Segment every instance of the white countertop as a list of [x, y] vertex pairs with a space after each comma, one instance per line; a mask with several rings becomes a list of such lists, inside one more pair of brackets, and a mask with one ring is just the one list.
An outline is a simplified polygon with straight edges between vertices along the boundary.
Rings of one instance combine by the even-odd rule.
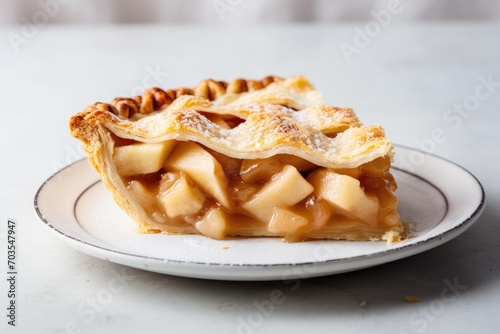
[[[42, 27], [15, 52], [6, 36], [10, 33], [22, 34], [22, 27], [2, 27], [0, 31], [0, 100], [2, 104], [0, 186], [2, 234], [6, 233], [7, 217], [17, 220], [18, 263], [17, 327], [8, 326], [2, 310], [0, 328], [11, 333], [153, 333], [161, 332], [248, 333], [360, 332], [395, 333], [496, 332], [499, 324], [500, 294], [500, 187], [498, 173], [500, 162], [500, 24], [390, 24], [347, 61], [341, 50], [341, 42], [353, 44], [357, 28], [364, 29], [363, 23], [348, 25], [253, 27], [126, 26], [122, 27]], [[67, 122], [70, 116], [95, 101], [109, 101], [116, 96], [129, 96], [150, 85], [165, 87], [190, 86], [207, 77], [228, 80], [238, 77], [260, 78], [269, 74], [281, 75], [306, 74], [332, 104], [353, 107], [365, 124], [381, 123], [394, 143], [415, 147], [430, 142], [434, 129], [441, 128], [446, 140], [422, 148], [462, 165], [476, 176], [485, 188], [487, 201], [484, 213], [474, 226], [457, 238], [437, 248], [415, 256], [384, 265], [351, 273], [304, 280], [294, 290], [287, 282], [225, 282], [191, 279], [151, 273], [121, 266], [77, 252], [48, 233], [34, 214], [33, 197], [40, 184], [58, 169], [82, 156], [79, 143], [68, 134]], [[126, 289], [119, 289], [105, 302], [93, 308], [88, 307], [117, 276], [126, 277]], [[263, 312], [260, 307], [276, 288], [284, 293], [284, 301]], [[0, 291], [2, 303], [0, 309], [5, 310], [7, 289], [6, 280], [2, 279]], [[458, 288], [453, 298], [442, 299], [450, 284]], [[453, 107], [468, 102], [471, 110], [460, 114]], [[6, 262], [6, 240], [3, 236], [0, 257]], [[420, 297], [420, 303], [405, 303], [404, 296]], [[488, 87], [484, 86], [484, 80], [494, 82]]]

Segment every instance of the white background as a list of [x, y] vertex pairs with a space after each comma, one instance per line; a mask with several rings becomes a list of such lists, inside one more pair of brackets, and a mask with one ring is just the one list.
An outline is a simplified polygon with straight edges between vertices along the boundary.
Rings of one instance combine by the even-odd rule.
[[[456, 106], [473, 100], [482, 77], [500, 83], [500, 26], [497, 20], [499, 1], [470, 1], [402, 2], [400, 13], [392, 15], [386, 27], [378, 29], [370, 10], [388, 10], [387, 2], [336, 2], [331, 9], [343, 7], [344, 12], [326, 8], [330, 2], [317, 2], [314, 12], [320, 22], [288, 22], [292, 12], [307, 16], [296, 1], [297, 7], [271, 2], [245, 0], [224, 13], [222, 21], [211, 1], [200, 2], [188, 1], [167, 11], [160, 3], [143, 1], [140, 9], [125, 1], [119, 2], [73, 1], [59, 6], [45, 23], [32, 27], [34, 17], [44, 18], [39, 2], [1, 1], [0, 56], [0, 157], [0, 216], [3, 235], [8, 217], [18, 221], [18, 328], [8, 328], [1, 313], [0, 332], [19, 333], [61, 333], [69, 323], [77, 323], [81, 333], [237, 332], [241, 321], [257, 313], [255, 303], [264, 302], [276, 288], [286, 293], [286, 298], [260, 325], [252, 329], [254, 333], [354, 332], [397, 333], [498, 332], [500, 301], [500, 224], [500, 187], [498, 179], [500, 132], [500, 87], [474, 105], [458, 123], [446, 119]], [[69, 135], [67, 124], [69, 117], [95, 101], [109, 101], [116, 96], [127, 96], [150, 84], [166, 87], [192, 86], [206, 77], [228, 80], [238, 77], [261, 78], [269, 74], [285, 75], [306, 74], [331, 104], [353, 107], [365, 124], [382, 123], [392, 142], [412, 147], [420, 147], [462, 165], [480, 179], [488, 197], [484, 214], [471, 229], [447, 244], [416, 256], [363, 271], [302, 281], [296, 292], [283, 282], [237, 283], [187, 279], [129, 269], [79, 253], [50, 236], [33, 213], [33, 196], [43, 181], [63, 166], [81, 157], [80, 144]], [[130, 284], [90, 318], [76, 313], [79, 306], [105, 292], [115, 276], [124, 270]], [[454, 300], [443, 303], [442, 294], [448, 281], [466, 286]], [[446, 140], [427, 147], [422, 146], [437, 127], [445, 130]], [[0, 285], [0, 310], [5, 309], [7, 286], [3, 278]], [[0, 239], [0, 263], [6, 263], [5, 237]], [[341, 48], [347, 44], [357, 47], [358, 52], [347, 56]], [[359, 35], [368, 28], [376, 28], [362, 44]], [[406, 303], [402, 297], [409, 295], [420, 297], [420, 303]], [[21, 42], [13, 43], [12, 36], [22, 36]], [[132, 22], [132, 25], [116, 25], [112, 22]], [[190, 22], [212, 23], [200, 27]], [[150, 8], [151, 22], [143, 8]]]
[[[52, 19], [50, 23], [82, 23], [87, 24], [100, 23], [104, 24], [119, 23], [142, 23], [227, 24], [298, 22], [333, 22], [371, 19], [371, 12], [380, 8], [386, 8], [390, 0], [356, 0], [352, 1], [342, 0], [146, 0], [142, 1], [128, 0], [58, 0], [57, 2], [63, 4], [61, 11]], [[398, 20], [411, 21], [471, 20], [498, 20], [500, 16], [500, 1], [493, 0], [400, 0], [401, 5], [408, 4], [412, 6], [398, 16]], [[30, 19], [43, 4], [49, 7], [54, 0], [2, 0], [0, 15], [0, 23], [23, 23], [23, 18]], [[226, 8], [231, 15], [226, 16], [222, 23], [214, 8]], [[228, 9], [224, 4], [235, 9]]]

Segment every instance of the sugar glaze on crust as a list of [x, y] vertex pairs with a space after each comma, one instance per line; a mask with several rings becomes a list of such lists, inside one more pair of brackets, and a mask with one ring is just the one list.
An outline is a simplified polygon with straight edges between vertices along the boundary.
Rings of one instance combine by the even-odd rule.
[[[322, 99], [304, 77], [295, 77], [285, 80], [272, 78], [276, 80], [257, 91], [238, 93], [230, 92], [222, 96], [218, 90], [209, 94], [199, 87], [212, 87], [204, 81], [193, 92], [201, 91], [200, 95], [216, 97], [211, 101], [201, 96], [181, 95], [168, 104], [164, 102], [162, 94], [145, 93], [143, 97], [128, 100], [118, 99], [112, 104], [96, 103], [70, 119], [70, 127], [72, 135], [88, 144], [99, 139], [97, 128], [103, 126], [119, 137], [144, 142], [160, 142], [173, 139], [184, 141], [190, 140], [197, 142], [225, 155], [240, 159], [250, 159], [263, 158], [283, 153], [298, 156], [319, 166], [331, 168], [353, 168], [382, 156], [392, 155], [392, 145], [385, 137], [384, 130], [379, 126], [362, 126], [352, 109], [331, 107], [325, 104]], [[242, 119], [242, 123], [231, 129], [226, 129], [209, 120], [204, 114], [232, 115]], [[154, 105], [161, 106], [159, 110], [150, 111], [146, 102], [159, 95]], [[147, 116], [131, 120], [131, 116], [142, 110], [148, 111]], [[230, 89], [235, 83], [227, 85]], [[220, 83], [219, 89], [225, 85]], [[126, 100], [128, 107], [124, 107]], [[262, 80], [267, 83], [271, 80]]]

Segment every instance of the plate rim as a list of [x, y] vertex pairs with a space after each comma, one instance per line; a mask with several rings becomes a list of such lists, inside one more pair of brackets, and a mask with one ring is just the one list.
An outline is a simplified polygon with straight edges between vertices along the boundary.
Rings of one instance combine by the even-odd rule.
[[[81, 250], [79, 246], [85, 247], [93, 253], [97, 251], [110, 252], [116, 256], [127, 258], [136, 261], [156, 262], [164, 265], [179, 266], [191, 266], [198, 267], [203, 266], [204, 269], [212, 269], [216, 266], [218, 270], [225, 268], [229, 269], [242, 268], [275, 268], [295, 266], [326, 265], [347, 262], [357, 262], [368, 260], [382, 259], [389, 255], [401, 254], [388, 261], [382, 261], [372, 265], [377, 265], [397, 260], [429, 250], [439, 246], [456, 237], [467, 230], [479, 217], [485, 208], [486, 197], [484, 188], [476, 176], [459, 164], [435, 154], [411, 147], [393, 143], [394, 147], [422, 153], [457, 167], [470, 176], [478, 186], [481, 194], [480, 199], [471, 215], [455, 226], [443, 232], [420, 241], [395, 248], [390, 248], [370, 254], [363, 254], [350, 257], [294, 263], [276, 263], [266, 264], [201, 262], [185, 260], [168, 259], [132, 253], [115, 249], [106, 248], [68, 234], [60, 230], [46, 219], [38, 204], [40, 196], [48, 183], [54, 178], [68, 169], [84, 162], [86, 158], [80, 159], [62, 168], [46, 179], [36, 191], [33, 201], [35, 212], [45, 227], [54, 235], [72, 243], [75, 248], [83, 253], [90, 254]], [[418, 178], [435, 188], [442, 194], [447, 206], [446, 213], [448, 212], [448, 198], [443, 194], [442, 190], [433, 183], [423, 177], [403, 168], [392, 166], [393, 168]], [[73, 219], [80, 225], [74, 211], [79, 198], [89, 189], [102, 181], [96, 173], [96, 180], [81, 191], [73, 205]], [[431, 247], [421, 250], [421, 244], [433, 243]], [[93, 255], [93, 256], [113, 262], [120, 263], [101, 256]], [[345, 271], [361, 269], [356, 267]], [[191, 275], [180, 275], [188, 277], [198, 277]], [[172, 273], [173, 276], [180, 274]]]

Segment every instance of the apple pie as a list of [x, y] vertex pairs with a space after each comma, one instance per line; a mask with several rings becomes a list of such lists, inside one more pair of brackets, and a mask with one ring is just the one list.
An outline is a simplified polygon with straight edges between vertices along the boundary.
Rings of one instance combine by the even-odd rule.
[[140, 233], [199, 234], [216, 239], [232, 236], [249, 237], [281, 237], [291, 242], [312, 239], [379, 240], [398, 241], [404, 230], [397, 211], [396, 183], [390, 171], [393, 147], [380, 126], [363, 126], [352, 109], [327, 105], [320, 94], [304, 76], [285, 78], [270, 76], [260, 81], [239, 79], [229, 83], [211, 80], [202, 81], [197, 87], [168, 90], [152, 87], [142, 95], [130, 98], [117, 98], [111, 103], [96, 103], [70, 118], [71, 134], [83, 142], [90, 163], [100, 175], [118, 205], [138, 223]]

